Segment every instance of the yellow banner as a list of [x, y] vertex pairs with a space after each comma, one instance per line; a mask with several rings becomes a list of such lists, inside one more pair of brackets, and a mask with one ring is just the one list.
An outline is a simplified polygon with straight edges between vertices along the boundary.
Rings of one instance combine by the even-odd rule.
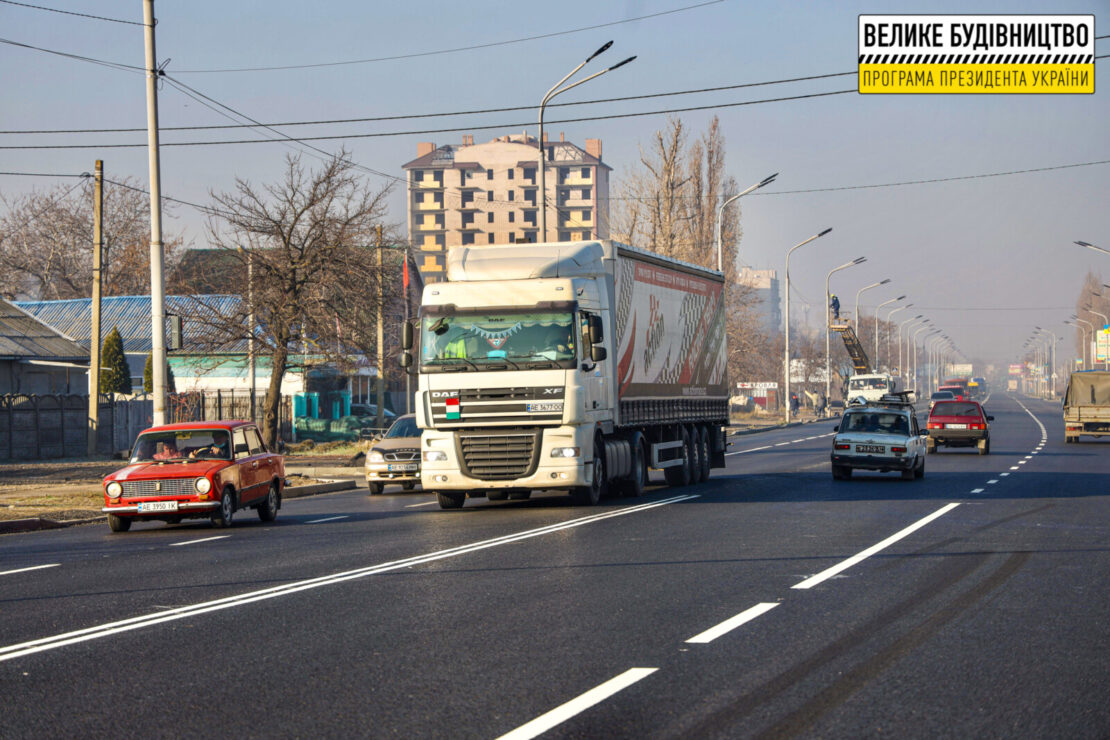
[[931, 64], [859, 64], [859, 94], [1094, 94], [1094, 64]]

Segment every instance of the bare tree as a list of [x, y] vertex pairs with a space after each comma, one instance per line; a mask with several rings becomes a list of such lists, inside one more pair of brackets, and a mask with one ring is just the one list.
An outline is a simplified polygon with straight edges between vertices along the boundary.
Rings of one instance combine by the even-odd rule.
[[[76, 187], [58, 186], [46, 192], [36, 192], [22, 196], [7, 205], [8, 213], [0, 219], [0, 294], [9, 299], [25, 298], [47, 300], [81, 298], [91, 296], [93, 221], [92, 180], [88, 180]], [[127, 180], [104, 184], [103, 219], [104, 243], [102, 257], [103, 296], [149, 294], [149, 252], [150, 236], [148, 196]], [[173, 265], [182, 247], [182, 238], [169, 235], [164, 240], [166, 265]]]
[[[281, 181], [258, 188], [245, 180], [237, 179], [235, 193], [212, 193], [216, 205], [209, 223], [210, 242], [239, 268], [228, 271], [243, 279], [235, 286], [245, 297], [239, 315], [219, 317], [218, 334], [224, 342], [248, 337], [247, 312], [253, 308], [256, 324], [255, 337], [271, 360], [272, 372], [263, 407], [263, 436], [270, 445], [276, 441], [281, 383], [293, 353], [310, 355], [346, 368], [354, 354], [373, 355], [379, 283], [384, 277], [377, 267], [378, 242], [393, 233], [379, 230], [387, 213], [387, 199], [391, 185], [374, 190], [356, 174], [346, 152], [339, 152], [315, 171], [306, 170], [299, 156], [288, 156]], [[382, 285], [383, 292], [391, 296], [392, 286]], [[245, 275], [254, 275], [247, 290]]]

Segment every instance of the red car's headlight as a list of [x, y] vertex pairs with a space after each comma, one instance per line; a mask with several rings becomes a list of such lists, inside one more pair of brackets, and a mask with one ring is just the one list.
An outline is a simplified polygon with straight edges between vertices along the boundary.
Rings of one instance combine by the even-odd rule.
[[121, 484], [115, 481], [109, 482], [106, 487], [106, 491], [109, 497], [118, 499], [122, 492], [122, 488]]

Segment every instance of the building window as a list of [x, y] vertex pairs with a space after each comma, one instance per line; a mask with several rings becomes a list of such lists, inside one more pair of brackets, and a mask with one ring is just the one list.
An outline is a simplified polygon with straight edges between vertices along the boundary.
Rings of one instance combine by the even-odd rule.
[[510, 167], [507, 171], [507, 179], [512, 180], [514, 179], [515, 173], [515, 169]]
[[591, 188], [585, 188], [581, 190], [581, 199], [586, 200], [591, 200]]
[[534, 189], [526, 189], [523, 193], [525, 201], [535, 205], [537, 197], [537, 191]]
[[474, 195], [473, 191], [466, 191], [461, 194], [461, 205], [464, 207], [474, 204]]
[[491, 210], [491, 212], [487, 212], [487, 223], [491, 223], [490, 224], [494, 223], [494, 214]]
[[560, 182], [564, 182], [569, 176], [569, 167], [559, 167], [559, 174]]
[[492, 203], [494, 200], [494, 192], [492, 191], [487, 191], [487, 202]]
[[420, 182], [423, 178], [423, 170], [413, 170], [413, 177], [415, 182]]
[[537, 243], [537, 232], [533, 231], [525, 231], [525, 241], [531, 243]]
[[523, 177], [530, 182], [535, 183], [536, 173], [536, 168], [523, 168]]
[[565, 231], [558, 232], [558, 237], [559, 241], [571, 241], [570, 232]]
[[584, 241], [589, 239], [590, 237], [590, 232], [586, 231], [584, 231], [579, 233], [579, 240]]
[[435, 237], [435, 244], [441, 248], [445, 247], [445, 234], [436, 234]]
[[512, 202], [514, 199], [515, 191], [509, 189], [508, 194], [508, 201]]
[[460, 170], [460, 180], [461, 184], [465, 185], [468, 179], [470, 173], [466, 170]]
[[532, 225], [536, 224], [537, 215], [537, 211], [533, 210], [524, 210], [524, 222]]
[[494, 170], [492, 169], [487, 169], [486, 173], [487, 175], [487, 180], [492, 181], [494, 178]]
[[508, 237], [508, 243], [513, 244], [511, 243], [516, 243], [516, 239], [515, 232], [509, 232]]
[[494, 244], [495, 242], [495, 235], [492, 231], [487, 234], [487, 243], [490, 244]]
[[510, 223], [514, 223], [515, 221], [515, 212], [510, 211], [508, 214], [508, 222]]
[[585, 180], [590, 180], [590, 168], [584, 166], [581, 170], [581, 178]]
[[592, 209], [583, 209], [581, 212], [581, 220], [584, 222], [588, 222], [592, 220]]
[[474, 244], [474, 236], [475, 236], [473, 232], [466, 232], [461, 235], [461, 244], [466, 245], [470, 245]]
[[467, 212], [462, 214], [462, 225], [464, 228], [468, 226], [472, 226], [474, 223], [474, 212]]

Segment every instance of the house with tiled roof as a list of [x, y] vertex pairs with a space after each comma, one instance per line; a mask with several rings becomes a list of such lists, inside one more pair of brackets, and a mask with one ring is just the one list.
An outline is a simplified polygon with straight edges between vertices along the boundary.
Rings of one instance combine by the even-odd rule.
[[89, 352], [69, 335], [35, 317], [16, 305], [0, 299], [0, 394], [87, 394]]

